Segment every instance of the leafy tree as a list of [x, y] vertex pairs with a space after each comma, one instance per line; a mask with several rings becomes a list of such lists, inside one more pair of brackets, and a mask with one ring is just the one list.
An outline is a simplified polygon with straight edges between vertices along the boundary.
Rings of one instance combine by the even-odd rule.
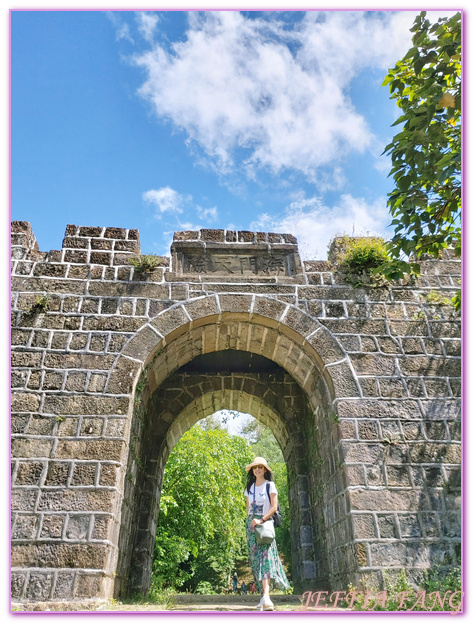
[[443, 248], [454, 247], [456, 255], [460, 256], [461, 164], [461, 17], [459, 12], [450, 18], [442, 18], [432, 25], [423, 10], [416, 18], [411, 30], [413, 46], [387, 75], [382, 85], [389, 85], [391, 96], [402, 110], [402, 114], [393, 125], [403, 124], [401, 132], [396, 134], [385, 150], [392, 158], [391, 174], [395, 182], [395, 189], [390, 193], [388, 203], [393, 220], [394, 236], [388, 247], [395, 261], [386, 265], [384, 274], [389, 278], [399, 279], [405, 274], [420, 272], [419, 263], [403, 261], [406, 256], [418, 258], [424, 253], [438, 258]]
[[210, 582], [215, 589], [226, 587], [228, 576], [234, 568], [235, 559], [246, 552], [246, 542], [244, 528], [246, 513], [243, 491], [246, 475], [243, 467], [251, 461], [252, 453], [246, 440], [229, 435], [225, 430], [215, 429], [204, 430], [196, 425], [184, 434], [169, 456], [165, 470], [153, 565], [153, 572], [163, 587], [170, 586], [194, 591], [201, 582]]

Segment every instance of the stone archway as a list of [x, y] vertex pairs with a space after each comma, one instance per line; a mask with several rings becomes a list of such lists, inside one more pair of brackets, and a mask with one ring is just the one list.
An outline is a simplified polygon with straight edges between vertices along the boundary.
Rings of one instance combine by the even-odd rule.
[[[161, 313], [135, 336], [127, 345], [110, 380], [112, 384], [128, 378], [135, 383], [135, 405], [130, 434], [130, 450], [125, 481], [115, 587], [115, 593], [146, 590], [149, 585], [163, 471], [169, 453], [181, 435], [200, 419], [222, 408], [231, 408], [250, 413], [271, 427], [280, 445], [288, 465], [290, 502], [292, 519], [293, 576], [297, 590], [331, 585], [336, 577], [349, 571], [348, 556], [341, 553], [335, 536], [337, 523], [345, 521], [344, 531], [348, 529], [347, 505], [343, 503], [333, 512], [329, 499], [344, 489], [338, 430], [334, 409], [336, 394], [358, 396], [358, 388], [345, 354], [329, 332], [316, 321], [296, 308], [266, 297], [241, 295], [219, 295], [178, 305]], [[223, 353], [224, 371], [212, 366], [203, 374], [202, 364]], [[143, 371], [138, 382], [137, 369]]]

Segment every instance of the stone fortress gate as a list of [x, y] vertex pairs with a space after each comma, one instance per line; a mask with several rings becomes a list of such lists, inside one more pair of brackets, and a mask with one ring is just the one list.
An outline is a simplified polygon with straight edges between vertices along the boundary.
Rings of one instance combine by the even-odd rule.
[[286, 234], [220, 230], [176, 231], [169, 258], [150, 274], [141, 273], [128, 262], [141, 253], [138, 230], [68, 225], [61, 250], [40, 252], [29, 222], [12, 223], [12, 596], [13, 602], [101, 600], [148, 589], [163, 475], [168, 455], [183, 433], [201, 419], [222, 408], [248, 412], [272, 429], [287, 462], [292, 529], [292, 565], [295, 590], [346, 590], [350, 582], [358, 586], [366, 574], [381, 586], [384, 571], [406, 570], [414, 583], [429, 566], [454, 564], [460, 555], [460, 320], [439, 299], [452, 296], [459, 284], [460, 262], [452, 259], [422, 261], [422, 273], [414, 285], [385, 288], [354, 288], [343, 283], [328, 261], [300, 261], [296, 238]]

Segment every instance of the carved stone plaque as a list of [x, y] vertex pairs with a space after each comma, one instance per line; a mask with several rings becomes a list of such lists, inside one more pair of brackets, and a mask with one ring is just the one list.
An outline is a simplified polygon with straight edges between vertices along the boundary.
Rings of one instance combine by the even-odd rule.
[[294, 261], [292, 254], [287, 254], [275, 252], [268, 254], [256, 254], [252, 255], [246, 254], [221, 254], [215, 253], [197, 254], [184, 254], [183, 259], [183, 273], [208, 273], [218, 275], [232, 275], [236, 276], [243, 275], [282, 275], [289, 276], [295, 273]]

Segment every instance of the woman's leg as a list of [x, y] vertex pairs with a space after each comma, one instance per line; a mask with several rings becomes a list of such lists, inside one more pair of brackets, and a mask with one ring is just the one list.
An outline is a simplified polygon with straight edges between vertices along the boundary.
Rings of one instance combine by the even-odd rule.
[[263, 596], [268, 596], [269, 598], [270, 583], [270, 579], [268, 578], [266, 578], [262, 580]]

